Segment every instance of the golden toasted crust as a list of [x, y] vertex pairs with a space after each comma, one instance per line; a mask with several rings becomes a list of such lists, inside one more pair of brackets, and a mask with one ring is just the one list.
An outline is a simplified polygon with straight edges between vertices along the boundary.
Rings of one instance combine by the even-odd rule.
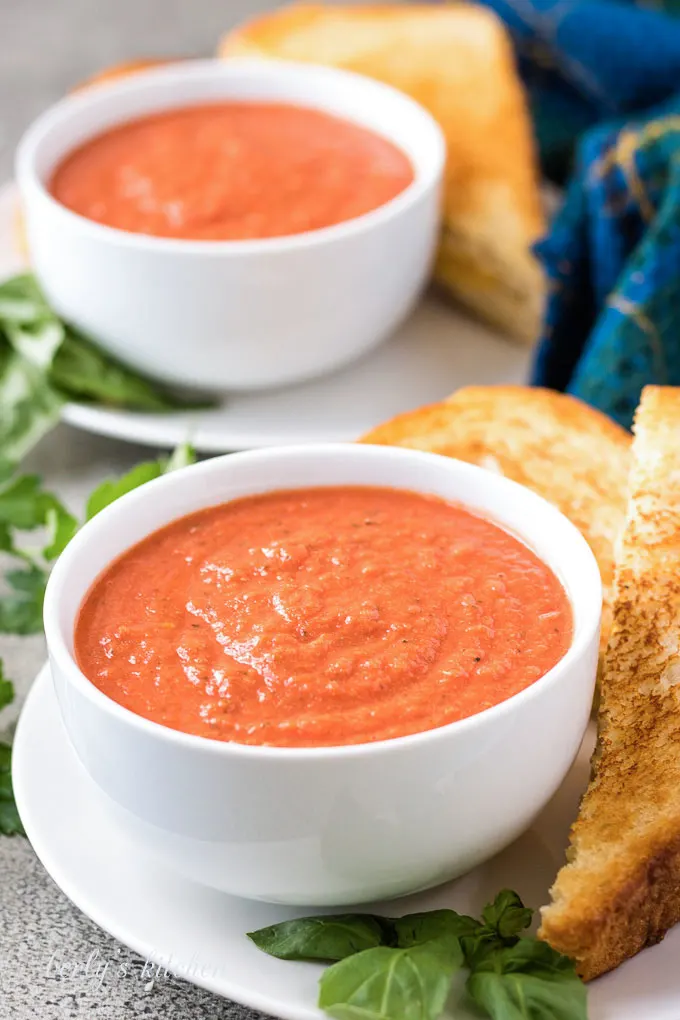
[[604, 415], [574, 398], [545, 389], [516, 386], [472, 386], [459, 390], [446, 401], [403, 414], [371, 431], [361, 441], [382, 445], [400, 445], [450, 456], [494, 470], [534, 490], [555, 505], [581, 530], [594, 553], [602, 575], [604, 595], [602, 634], [604, 646], [609, 628], [615, 540], [623, 524], [630, 451], [630, 435]]
[[544, 230], [532, 132], [523, 90], [515, 70], [513, 51], [501, 22], [489, 10], [463, 3], [451, 5], [397, 5], [346, 7], [301, 4], [265, 14], [226, 36], [219, 47], [219, 55], [273, 57], [333, 65], [375, 77], [411, 95], [431, 112], [441, 125], [449, 146], [443, 205], [443, 229], [436, 270], [439, 281], [474, 311], [504, 328], [509, 333], [530, 342], [537, 336], [544, 300], [544, 277], [529, 247]]
[[680, 447], [680, 389], [647, 387], [637, 412], [627, 516], [617, 555], [613, 628], [604, 659], [598, 727], [598, 741], [593, 761], [593, 774], [572, 831], [568, 860], [553, 885], [551, 905], [543, 909], [540, 935], [557, 949], [575, 958], [581, 975], [589, 980], [611, 969], [646, 946], [658, 942], [669, 927], [680, 920]]

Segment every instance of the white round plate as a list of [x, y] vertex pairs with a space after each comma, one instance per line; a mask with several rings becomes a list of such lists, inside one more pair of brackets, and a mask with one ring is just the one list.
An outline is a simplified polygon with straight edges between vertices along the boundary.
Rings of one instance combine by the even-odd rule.
[[[26, 701], [15, 736], [13, 776], [17, 804], [30, 841], [47, 871], [73, 903], [111, 935], [155, 964], [229, 999], [287, 1020], [319, 1020], [323, 1015], [315, 1006], [319, 965], [278, 961], [263, 954], [245, 937], [244, 932], [307, 912], [233, 898], [196, 885], [168, 871], [138, 850], [118, 829], [108, 814], [105, 800], [79, 764], [63, 728], [47, 666], [38, 677]], [[503, 887], [515, 888], [529, 905], [546, 902], [547, 889], [561, 861], [567, 832], [588, 774], [589, 736], [566, 782], [538, 820], [511, 848], [459, 881], [402, 900], [362, 908], [393, 915], [448, 906], [473, 915]], [[648, 950], [590, 986], [589, 1020], [677, 1020], [680, 1015], [680, 926], [658, 946]], [[454, 987], [445, 1018], [461, 1020], [472, 1017], [461, 1003], [464, 991]]]
[[[401, 412], [441, 399], [463, 385], [525, 382], [531, 353], [442, 301], [428, 296], [392, 338], [360, 361], [327, 377], [287, 388], [256, 393], [228, 395], [218, 407], [207, 411], [143, 414], [69, 403], [62, 412], [64, 421], [88, 431], [139, 443], [171, 448], [189, 438], [198, 451], [215, 453], [283, 444], [354, 440], [377, 424]], [[17, 245], [17, 191], [11, 183], [0, 190], [0, 279], [27, 267]]]

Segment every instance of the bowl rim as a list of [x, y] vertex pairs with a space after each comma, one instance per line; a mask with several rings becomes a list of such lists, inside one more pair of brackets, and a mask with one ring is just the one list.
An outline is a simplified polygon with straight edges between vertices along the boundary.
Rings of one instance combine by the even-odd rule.
[[[15, 152], [15, 175], [21, 193], [37, 195], [68, 226], [95, 240], [128, 248], [168, 254], [191, 253], [216, 256], [254, 256], [284, 251], [306, 249], [356, 236], [379, 227], [414, 205], [441, 182], [446, 160], [446, 142], [440, 125], [427, 110], [409, 96], [386, 84], [355, 72], [333, 67], [286, 60], [239, 58], [224, 59], [209, 58], [182, 60], [151, 67], [64, 97], [37, 116], [22, 135]], [[71, 210], [51, 194], [36, 168], [36, 154], [46, 139], [60, 132], [63, 126], [102, 102], [146, 90], [155, 83], [180, 84], [184, 81], [237, 78], [243, 72], [260, 73], [272, 79], [303, 79], [310, 83], [344, 81], [390, 103], [400, 104], [419, 117], [431, 135], [434, 153], [431, 166], [426, 170], [416, 168], [410, 153], [403, 150], [413, 164], [414, 179], [402, 192], [376, 208], [354, 218], [311, 231], [277, 237], [236, 240], [202, 240], [164, 237], [128, 231], [97, 222]], [[181, 107], [182, 101], [174, 97], [158, 109]], [[394, 143], [389, 136], [376, 129], [366, 128]], [[136, 119], [125, 115], [119, 123]], [[312, 108], [326, 110], [323, 102]], [[349, 120], [348, 114], [332, 114]], [[96, 131], [87, 137], [96, 137]]]
[[[329, 443], [265, 448], [216, 457], [160, 477], [119, 498], [82, 527], [59, 558], [48, 581], [44, 603], [44, 627], [50, 659], [63, 676], [89, 700], [126, 726], [131, 726], [150, 738], [168, 742], [178, 747], [228, 758], [313, 761], [391, 754], [483, 728], [490, 723], [513, 714], [561, 682], [597, 638], [601, 620], [602, 585], [598, 564], [582, 533], [556, 507], [523, 485], [477, 466], [443, 455], [405, 448], [354, 444]], [[119, 518], [134, 514], [142, 502], [162, 501], [164, 492], [187, 481], [186, 472], [193, 472], [197, 490], [202, 476], [218, 473], [235, 460], [254, 462], [293, 455], [328, 458], [339, 455], [337, 451], [359, 458], [378, 458], [414, 464], [437, 461], [440, 468], [473, 479], [483, 473], [487, 482], [498, 487], [500, 508], [504, 491], [519, 494], [527, 503], [527, 520], [540, 514], [547, 516], [558, 529], [570, 534], [582, 556], [581, 570], [590, 601], [574, 612], [574, 633], [569, 648], [555, 666], [523, 690], [496, 705], [468, 717], [441, 726], [398, 737], [363, 743], [300, 747], [242, 744], [175, 730], [137, 714], [104, 694], [80, 669], [68, 646], [68, 640], [59, 622], [59, 607], [62, 590], [68, 587], [72, 559], [87, 545], [96, 544], [98, 535], [116, 524]], [[391, 486], [413, 492], [426, 491], [405, 481], [403, 486]], [[530, 537], [523, 530], [514, 533], [531, 548]], [[563, 546], [556, 540], [556, 570]], [[566, 561], [565, 575], [573, 562], [573, 547]], [[257, 492], [280, 491], [280, 485]], [[205, 507], [220, 505], [206, 499]], [[461, 503], [474, 511], [474, 504]]]

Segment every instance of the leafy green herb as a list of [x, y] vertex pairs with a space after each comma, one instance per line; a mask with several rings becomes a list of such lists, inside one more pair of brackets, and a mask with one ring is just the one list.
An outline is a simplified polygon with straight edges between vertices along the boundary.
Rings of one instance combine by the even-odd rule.
[[[43, 489], [40, 479], [34, 475], [13, 476], [10, 462], [0, 458], [0, 552], [17, 561], [21, 567], [6, 572], [3, 580], [10, 593], [0, 597], [0, 632], [24, 635], [39, 632], [42, 628], [42, 611], [46, 586], [51, 562], [59, 556], [78, 529], [80, 523], [61, 503], [55, 495]], [[152, 478], [190, 464], [195, 460], [194, 451], [186, 444], [177, 449], [172, 456], [139, 465], [117, 482], [106, 482], [94, 491], [88, 502], [88, 518], [122, 495]], [[11, 746], [0, 741], [0, 833], [7, 835], [24, 832], [14, 801], [11, 778]], [[14, 699], [14, 685], [4, 675], [0, 659], [0, 711]], [[25, 534], [38, 529], [47, 529], [47, 543], [41, 548], [27, 547], [23, 540]], [[18, 300], [12, 308], [15, 315], [23, 314]], [[0, 287], [0, 317], [3, 310], [2, 301], [8, 302]]]
[[185, 442], [177, 446], [168, 459], [162, 457], [161, 461], [164, 465], [164, 469], [162, 473], [167, 474], [191, 465], [196, 462], [196, 454], [191, 444]]
[[11, 681], [5, 677], [2, 660], [0, 660], [0, 711], [13, 702], [14, 696], [14, 687]]
[[[67, 534], [72, 534], [76, 526], [75, 520], [53, 495], [43, 490], [39, 478], [33, 475], [6, 478], [0, 485], [0, 550], [21, 563], [23, 569], [13, 569], [4, 574], [9, 593], [0, 597], [0, 632], [22, 634], [38, 633], [42, 626], [42, 607], [47, 576], [46, 565]], [[32, 531], [47, 527], [50, 538], [43, 552], [25, 546], [22, 533]]]
[[11, 777], [11, 747], [4, 743], [0, 743], [0, 833], [4, 835], [25, 834], [14, 800]]
[[[21, 563], [21, 569], [8, 570], [3, 578], [10, 592], [0, 598], [0, 632], [24, 635], [39, 632], [42, 627], [42, 610], [49, 563], [58, 556], [77, 529], [78, 523], [55, 496], [43, 489], [39, 478], [35, 475], [5, 476], [5, 481], [0, 483], [0, 550]], [[27, 546], [24, 540], [24, 534], [39, 529], [47, 529], [47, 542], [42, 550]]]
[[132, 371], [71, 329], [67, 329], [62, 343], [55, 355], [51, 365], [50, 381], [59, 392], [70, 399], [85, 401], [94, 401], [105, 405], [145, 411], [164, 411], [184, 407], [187, 403], [172, 397], [168, 392]]
[[358, 952], [356, 956], [346, 958], [330, 967], [324, 974], [320, 983], [319, 1006], [338, 1020], [360, 1020], [395, 1018], [402, 1020], [436, 1020], [442, 1011], [449, 993], [453, 974], [463, 965], [463, 954], [458, 937], [477, 924], [474, 920], [444, 909], [392, 919], [368, 915], [375, 930], [383, 933], [383, 945]]
[[586, 989], [576, 974], [573, 962], [555, 951], [545, 942], [522, 938], [513, 946], [500, 949], [488, 955], [470, 975], [466, 986], [471, 998], [495, 1020], [580, 1020], [587, 1017]]
[[0, 456], [0, 485], [3, 485], [11, 477], [15, 470], [15, 463], [3, 456]]
[[248, 933], [248, 937], [263, 951], [280, 959], [338, 961], [364, 950], [383, 945], [392, 937], [389, 922], [385, 919], [360, 914], [356, 915], [333, 915], [322, 917], [309, 917], [296, 919]]
[[533, 912], [524, 906], [517, 893], [510, 890], [502, 890], [496, 897], [494, 901], [486, 906], [482, 913], [482, 923], [478, 925], [477, 930], [466, 935], [461, 942], [467, 965], [473, 968], [490, 954], [505, 947], [514, 945], [522, 931], [530, 926]]
[[[20, 820], [14, 799], [11, 777], [11, 747], [7, 744], [0, 741], [0, 834], [6, 835], [25, 834]], [[12, 683], [5, 677], [2, 660], [0, 660], [0, 710], [10, 704], [14, 698], [14, 688]]]
[[42, 490], [39, 477], [35, 475], [24, 475], [8, 479], [0, 492], [0, 521], [7, 526], [22, 530], [29, 530], [45, 524], [47, 507], [52, 505], [52, 497]]
[[470, 971], [466, 987], [471, 998], [494, 1020], [587, 1020], [586, 991], [569, 959], [558, 954], [545, 943], [520, 935], [531, 923], [532, 914], [514, 891], [504, 890], [483, 911], [480, 920], [445, 909], [392, 918], [366, 914], [308, 917], [286, 922], [248, 934], [262, 950], [283, 959], [337, 960], [321, 977], [319, 1007], [338, 1020], [437, 1020], [444, 1008], [454, 973], [464, 964]]
[[8, 571], [5, 575], [5, 580], [11, 590], [10, 594], [0, 597], [0, 633], [12, 633], [18, 635], [27, 635], [39, 633], [42, 628], [42, 613], [48, 574], [46, 570], [36, 565], [32, 565], [28, 569]]
[[466, 936], [475, 935], [480, 926], [478, 921], [465, 915], [461, 915], [450, 908], [411, 914], [391, 921], [396, 937], [396, 944], [401, 947], [420, 945], [436, 940], [443, 942], [456, 942]]
[[339, 1020], [438, 1020], [450, 991], [453, 974], [460, 968], [463, 962], [462, 952], [457, 942], [434, 940], [406, 948], [379, 947], [366, 950], [332, 965], [320, 979], [319, 1007]]
[[49, 540], [42, 552], [44, 558], [49, 562], [56, 560], [79, 528], [78, 520], [66, 510], [56, 499], [47, 509], [45, 524], [48, 530]]
[[507, 889], [500, 892], [493, 902], [485, 907], [482, 913], [482, 920], [485, 926], [493, 931], [500, 939], [505, 940], [517, 936], [531, 924], [533, 912], [530, 908], [526, 908], [516, 892]]
[[0, 447], [5, 458], [17, 463], [57, 424], [64, 399], [49, 383], [44, 373], [3, 345], [3, 335], [0, 321]]
[[463, 936], [476, 933], [481, 927], [478, 921], [447, 909], [417, 913], [394, 919], [370, 914], [346, 914], [304, 917], [284, 922], [249, 933], [248, 937], [262, 950], [281, 959], [338, 961], [364, 950], [380, 946], [409, 948], [436, 940], [443, 942], [457, 942]]
[[138, 464], [127, 473], [118, 479], [105, 481], [93, 491], [88, 500], [86, 507], [86, 520], [89, 520], [107, 506], [122, 496], [144, 484], [165, 474], [186, 466], [194, 462], [195, 455], [191, 447], [187, 444], [181, 444], [169, 458], [160, 458], [156, 460]]
[[[42, 614], [45, 591], [51, 563], [59, 556], [78, 529], [80, 523], [63, 505], [56, 496], [43, 488], [40, 479], [34, 475], [12, 476], [5, 469], [0, 475], [0, 551], [17, 561], [19, 568], [6, 571], [4, 581], [9, 591], [0, 597], [0, 633], [28, 634], [37, 633], [42, 629]], [[90, 496], [86, 510], [87, 520], [125, 493], [167, 472], [192, 463], [196, 457], [190, 446], [183, 444], [172, 455], [138, 465], [120, 479], [102, 483]], [[42, 548], [33, 547], [25, 542], [25, 533], [45, 528], [48, 537]]]
[[0, 283], [0, 447], [5, 458], [16, 463], [57, 423], [62, 405], [67, 400], [93, 401], [112, 407], [146, 411], [161, 411], [206, 404], [190, 403], [133, 371], [106, 353], [63, 321], [51, 310], [32, 275], [24, 274]]

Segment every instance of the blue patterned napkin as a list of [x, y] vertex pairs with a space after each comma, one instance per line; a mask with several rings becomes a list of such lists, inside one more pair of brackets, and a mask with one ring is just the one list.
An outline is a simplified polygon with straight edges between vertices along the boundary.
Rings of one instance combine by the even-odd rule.
[[564, 159], [579, 136], [565, 203], [546, 239], [537, 248], [549, 276], [550, 290], [545, 329], [535, 356], [531, 383], [567, 391], [595, 405], [629, 428], [642, 386], [650, 382], [680, 386], [680, 20], [671, 15], [672, 3], [639, 6], [629, 0], [483, 0], [502, 17], [514, 39], [533, 110], [544, 169], [555, 178], [564, 170]]

